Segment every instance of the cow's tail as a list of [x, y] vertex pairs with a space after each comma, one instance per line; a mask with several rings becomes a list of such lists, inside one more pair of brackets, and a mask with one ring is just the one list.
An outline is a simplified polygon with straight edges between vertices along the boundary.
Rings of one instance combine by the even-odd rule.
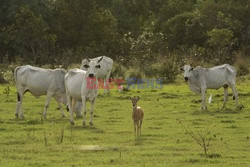
[[21, 67], [16, 67], [14, 71], [14, 77], [17, 90], [17, 100], [20, 101], [20, 96], [18, 92], [18, 83], [17, 72], [20, 68]]

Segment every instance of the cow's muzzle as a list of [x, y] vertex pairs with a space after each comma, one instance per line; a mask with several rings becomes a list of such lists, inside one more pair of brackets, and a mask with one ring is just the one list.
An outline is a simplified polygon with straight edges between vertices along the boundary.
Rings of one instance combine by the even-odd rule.
[[188, 77], [184, 77], [185, 81], [188, 81]]
[[94, 77], [94, 74], [89, 74], [89, 77], [92, 77], [90, 78]]

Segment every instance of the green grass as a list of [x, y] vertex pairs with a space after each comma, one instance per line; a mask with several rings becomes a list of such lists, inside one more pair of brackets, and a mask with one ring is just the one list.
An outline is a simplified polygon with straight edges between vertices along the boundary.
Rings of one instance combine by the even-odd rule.
[[[76, 126], [71, 126], [69, 122], [69, 118], [61, 118], [60, 110], [56, 110], [57, 105], [53, 99], [48, 110], [47, 120], [41, 119], [43, 107], [45, 97], [36, 98], [27, 93], [24, 100], [23, 108], [25, 119], [15, 119], [16, 97], [16, 90], [14, 86], [10, 86], [10, 94], [8, 100], [3, 92], [7, 85], [0, 85], [0, 166], [103, 166], [250, 166], [250, 122], [250, 108], [249, 104], [250, 100], [250, 81], [243, 81], [237, 85], [240, 96], [239, 100], [240, 104], [245, 106], [242, 110], [235, 110], [235, 104], [230, 95], [226, 109], [221, 110], [223, 99], [223, 90], [213, 90], [213, 103], [209, 105], [207, 111], [200, 111], [200, 97], [189, 90], [187, 84], [165, 85], [162, 90], [133, 90], [126, 92], [120, 93], [115, 90], [111, 90], [111, 95], [99, 95], [96, 103], [94, 115], [94, 126], [88, 125], [82, 127], [82, 119], [75, 119]], [[142, 128], [142, 135], [137, 138], [134, 137], [133, 130], [132, 115], [131, 117], [132, 108], [130, 97], [136, 95], [141, 96], [141, 100], [137, 104], [144, 109], [145, 116]], [[203, 153], [203, 149], [187, 133], [183, 126], [187, 128], [196, 135], [200, 132], [210, 132], [212, 138], [210, 144], [207, 157]], [[89, 119], [89, 111], [86, 118]], [[212, 92], [208, 90], [208, 95]], [[177, 120], [181, 120], [181, 125]]]

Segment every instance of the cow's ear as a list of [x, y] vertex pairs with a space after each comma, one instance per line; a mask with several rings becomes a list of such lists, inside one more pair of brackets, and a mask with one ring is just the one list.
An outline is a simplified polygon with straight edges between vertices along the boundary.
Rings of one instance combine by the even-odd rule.
[[138, 102], [140, 99], [140, 97], [139, 96], [136, 97], [137, 99]]
[[184, 71], [183, 67], [182, 67], [178, 70], [183, 71]]
[[99, 65], [95, 65], [97, 66], [95, 67], [100, 69], [102, 67]]

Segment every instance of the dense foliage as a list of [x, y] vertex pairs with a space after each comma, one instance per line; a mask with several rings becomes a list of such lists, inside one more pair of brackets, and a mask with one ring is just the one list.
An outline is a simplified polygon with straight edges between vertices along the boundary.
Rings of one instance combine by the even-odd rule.
[[208, 62], [213, 64], [230, 63], [235, 62], [235, 58], [240, 54], [243, 58], [250, 53], [250, 0], [83, 0], [1, 0], [0, 11], [0, 63], [11, 62], [23, 62], [37, 65], [50, 64], [62, 64], [66, 66], [72, 63], [78, 62], [85, 57], [94, 57], [102, 55], [106, 55], [126, 66], [134, 66], [144, 70], [146, 66], [152, 68], [167, 63], [162, 62], [159, 64], [158, 60], [171, 58], [179, 62], [188, 59], [192, 59], [193, 61]]

